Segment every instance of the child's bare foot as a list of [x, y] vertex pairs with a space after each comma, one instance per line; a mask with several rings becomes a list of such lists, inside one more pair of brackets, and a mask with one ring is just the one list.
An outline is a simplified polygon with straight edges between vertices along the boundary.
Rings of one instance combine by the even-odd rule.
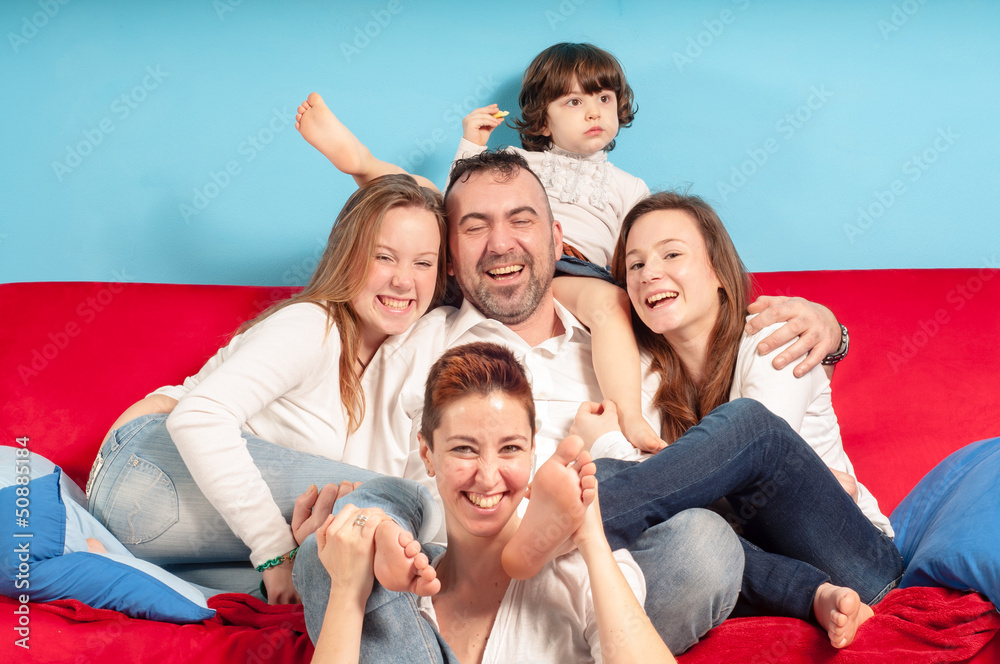
[[559, 552], [581, 524], [588, 508], [594, 499], [596, 483], [595, 467], [588, 452], [583, 450], [583, 442], [580, 437], [571, 435], [560, 443], [552, 457], [543, 463], [535, 474], [530, 486], [530, 500], [524, 516], [515, 534], [505, 547], [502, 554], [503, 568], [513, 579], [526, 579], [532, 577]]
[[436, 571], [429, 563], [427, 556], [421, 552], [420, 544], [413, 539], [412, 535], [390, 519], [386, 519], [378, 525], [375, 535], [374, 575], [381, 585], [389, 590], [400, 592], [409, 592], [422, 596], [431, 596], [440, 591], [441, 584], [436, 575]]
[[337, 118], [318, 93], [312, 92], [298, 108], [295, 127], [305, 139], [325, 156], [342, 172], [355, 176], [366, 175], [373, 155]]
[[836, 648], [844, 648], [852, 643], [860, 626], [875, 614], [868, 605], [861, 602], [857, 593], [849, 588], [836, 586], [825, 582], [817, 589], [814, 599], [813, 608], [816, 619], [827, 632], [831, 643]]
[[667, 446], [650, 424], [640, 414], [632, 417], [622, 417], [622, 430], [626, 438], [633, 446], [641, 451], [655, 453]]

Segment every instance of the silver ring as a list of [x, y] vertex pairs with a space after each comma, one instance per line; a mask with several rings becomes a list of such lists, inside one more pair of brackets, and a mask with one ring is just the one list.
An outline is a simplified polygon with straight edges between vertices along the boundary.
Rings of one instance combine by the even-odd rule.
[[367, 522], [369, 518], [366, 514], [359, 514], [354, 521], [353, 525], [363, 528]]

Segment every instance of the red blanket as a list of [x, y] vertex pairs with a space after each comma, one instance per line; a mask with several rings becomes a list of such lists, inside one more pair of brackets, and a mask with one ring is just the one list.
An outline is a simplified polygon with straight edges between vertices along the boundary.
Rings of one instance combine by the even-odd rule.
[[[300, 606], [268, 606], [246, 595], [230, 594], [214, 597], [208, 604], [218, 612], [215, 618], [197, 625], [180, 625], [133, 619], [113, 611], [94, 609], [71, 599], [30, 605], [30, 651], [16, 646], [9, 628], [0, 644], [0, 660], [62, 663], [97, 662], [154, 662], [160, 664], [191, 662], [302, 663], [311, 659], [312, 647], [306, 634]], [[911, 588], [893, 591], [876, 608], [876, 615], [863, 626], [851, 648], [835, 651], [818, 627], [794, 619], [776, 618], [731, 619], [680, 658], [681, 664], [712, 664], [743, 662], [786, 664], [829, 662], [849, 664], [873, 663], [960, 662], [974, 657], [1000, 631], [1000, 616], [994, 606], [976, 594], [929, 588]], [[0, 614], [12, 617], [16, 602], [0, 596]]]
[[811, 664], [819, 662], [835, 662], [839, 664], [900, 664], [962, 662], [974, 657], [1000, 631], [1000, 615], [994, 605], [977, 594], [938, 588], [913, 587], [891, 591], [875, 608], [875, 615], [861, 627], [855, 640], [849, 648], [838, 650], [831, 647], [825, 633], [818, 626], [795, 619], [770, 617], [733, 619], [723, 624], [680, 658], [680, 664], [711, 664], [752, 662], [760, 664]]
[[[17, 647], [8, 629], [0, 646], [0, 661], [79, 664], [86, 662], [151, 662], [158, 664], [220, 662], [300, 664], [311, 659], [313, 647], [306, 633], [301, 605], [269, 606], [245, 594], [224, 594], [212, 598], [207, 603], [218, 612], [215, 617], [200, 624], [181, 625], [130, 618], [118, 612], [93, 608], [74, 600], [59, 600], [47, 603], [30, 604], [30, 651]], [[0, 613], [9, 617], [17, 604], [1, 596]]]

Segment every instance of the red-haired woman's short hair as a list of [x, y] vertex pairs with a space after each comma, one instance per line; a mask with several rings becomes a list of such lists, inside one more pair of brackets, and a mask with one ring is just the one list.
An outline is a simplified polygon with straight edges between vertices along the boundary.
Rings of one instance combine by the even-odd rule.
[[433, 432], [439, 427], [444, 410], [452, 403], [470, 395], [486, 397], [495, 393], [501, 393], [520, 403], [525, 409], [533, 438], [535, 431], [535, 410], [531, 385], [521, 364], [508, 348], [494, 343], [476, 342], [453, 348], [445, 352], [432, 367], [427, 378], [421, 428], [420, 432], [427, 445], [433, 449]]

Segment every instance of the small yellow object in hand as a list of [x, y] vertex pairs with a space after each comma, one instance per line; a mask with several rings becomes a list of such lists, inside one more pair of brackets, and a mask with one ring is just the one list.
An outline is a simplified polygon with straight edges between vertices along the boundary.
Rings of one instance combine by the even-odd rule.
[[492, 117], [499, 119], [501, 119], [505, 117], [509, 114], [509, 111], [499, 111], [493, 114], [492, 113]]

